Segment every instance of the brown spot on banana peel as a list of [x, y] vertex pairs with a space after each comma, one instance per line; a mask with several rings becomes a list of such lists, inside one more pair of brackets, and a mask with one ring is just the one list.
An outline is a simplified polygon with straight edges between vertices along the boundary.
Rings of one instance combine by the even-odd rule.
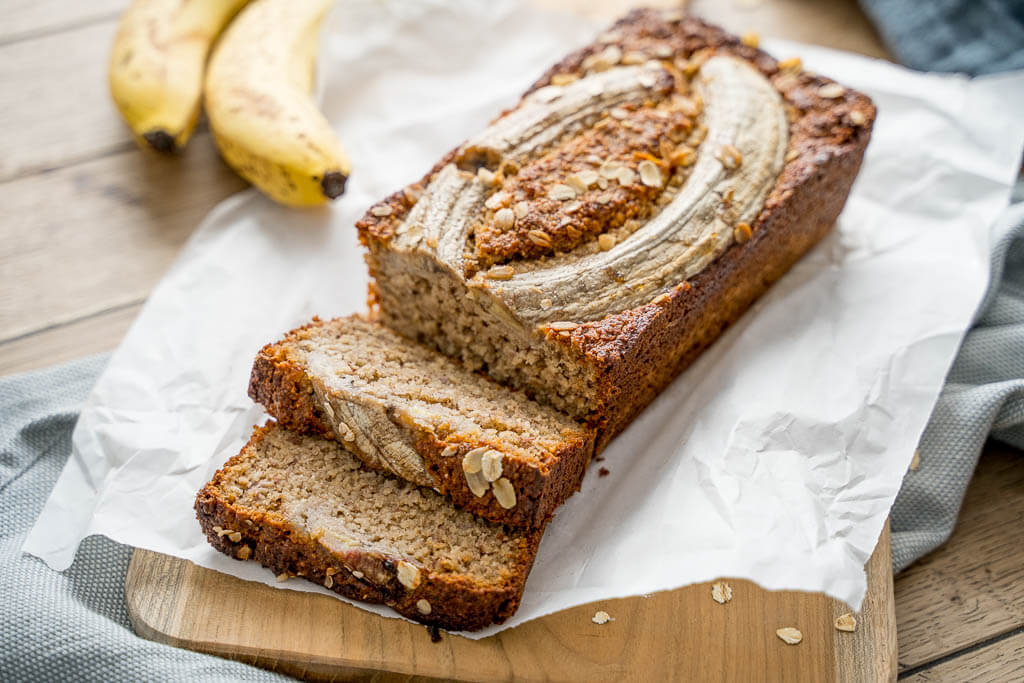
[[348, 175], [337, 171], [333, 171], [325, 174], [320, 183], [323, 194], [329, 199], [333, 200], [344, 193]]
[[173, 153], [179, 151], [175, 137], [166, 131], [161, 129], [144, 132], [141, 137], [154, 149], [163, 153]]

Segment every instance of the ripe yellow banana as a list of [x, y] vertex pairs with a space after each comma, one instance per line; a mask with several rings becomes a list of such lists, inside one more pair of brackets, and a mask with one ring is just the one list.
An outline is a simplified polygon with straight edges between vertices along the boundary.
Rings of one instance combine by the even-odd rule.
[[115, 104], [140, 141], [166, 153], [184, 147], [199, 117], [205, 62], [214, 40], [246, 0], [136, 0], [122, 17], [111, 55], [109, 70], [109, 82]]
[[333, 0], [255, 0], [232, 22], [211, 57], [205, 83], [205, 105], [210, 126], [222, 156], [239, 174], [277, 202], [292, 206], [315, 206], [342, 194], [351, 167], [334, 130], [311, 98], [320, 23]]

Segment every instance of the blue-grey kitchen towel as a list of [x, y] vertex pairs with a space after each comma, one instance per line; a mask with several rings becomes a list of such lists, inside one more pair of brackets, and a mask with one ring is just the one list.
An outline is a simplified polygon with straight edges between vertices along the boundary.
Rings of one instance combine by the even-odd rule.
[[1024, 449], [1024, 182], [1018, 182], [1014, 195], [1014, 201], [1000, 219], [1000, 236], [993, 249], [991, 283], [948, 376], [942, 392], [919, 444], [920, 465], [906, 475], [891, 515], [893, 568], [897, 572], [946, 541], [952, 532], [968, 484], [987, 436]]
[[959, 72], [976, 75], [1024, 68], [1024, 0], [860, 0], [861, 6], [873, 21], [888, 48], [904, 65], [926, 71]]

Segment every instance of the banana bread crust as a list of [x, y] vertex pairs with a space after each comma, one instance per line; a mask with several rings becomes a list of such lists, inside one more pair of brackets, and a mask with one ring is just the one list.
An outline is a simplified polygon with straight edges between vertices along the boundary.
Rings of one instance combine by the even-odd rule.
[[[801, 71], [798, 65], [783, 63], [720, 29], [691, 16], [674, 16], [658, 10], [635, 9], [613, 25], [598, 41], [570, 55], [551, 68], [528, 92], [548, 86], [556, 76], [577, 73], [585, 61], [614, 44], [624, 55], [635, 51], [670, 50], [673, 60], [698, 60], [711, 54], [736, 56], [756, 67], [782, 96], [790, 123], [787, 161], [745, 240], [738, 240], [704, 270], [650, 303], [594, 321], [581, 323], [570, 331], [546, 332], [548, 344], [566, 346], [577, 364], [589, 368], [596, 378], [597, 394], [589, 403], [590, 411], [583, 419], [597, 431], [597, 453], [681, 372], [830, 229], [841, 210], [861, 164], [876, 113], [870, 99], [827, 78]], [[396, 221], [407, 215], [419, 194], [439, 170], [454, 159], [457, 151], [448, 154], [419, 182], [377, 203], [357, 225], [374, 281], [379, 254], [387, 252]], [[370, 307], [381, 307], [382, 301], [371, 282]]]
[[[664, 42], [689, 57], [708, 48], [748, 60], [770, 79], [790, 107], [789, 159], [744, 243], [737, 243], [696, 277], [669, 292], [668, 300], [617, 314], [573, 330], [567, 340], [560, 336], [551, 341], [572, 344], [578, 353], [601, 367], [601, 404], [597, 411], [598, 452], [755, 302], [781, 276], [828, 233], [842, 209], [861, 164], [869, 140], [876, 111], [868, 96], [836, 85], [831, 79], [779, 67], [779, 62], [762, 50], [745, 45], [735, 36], [688, 15], [675, 26], [656, 10], [636, 9], [612, 26], [611, 32], [621, 32], [622, 52], [639, 48], [651, 40]], [[573, 71], [603, 46], [596, 44], [581, 49], [550, 69], [530, 90], [548, 85], [555, 74]]]
[[[494, 623], [501, 623], [516, 611], [543, 532], [541, 528], [524, 533], [521, 550], [505, 581], [497, 586], [482, 585], [463, 575], [435, 573], [419, 566], [419, 584], [414, 588], [406, 588], [397, 575], [400, 558], [356, 548], [341, 553], [331, 551], [281, 517], [237, 506], [228, 501], [221, 488], [226, 472], [241, 458], [240, 454], [230, 459], [198, 493], [195, 503], [196, 516], [210, 544], [219, 551], [236, 559], [257, 561], [280, 577], [301, 577], [324, 586], [345, 597], [359, 601], [386, 605], [408, 619], [450, 630], [478, 630]], [[273, 426], [256, 427], [248, 448], [258, 443]], [[417, 606], [424, 599], [430, 604], [430, 612], [426, 614]]]
[[[458, 441], [450, 437], [442, 439], [426, 429], [416, 429], [413, 434], [414, 448], [422, 458], [437, 490], [455, 505], [493, 522], [524, 528], [541, 528], [547, 524], [557, 507], [579, 489], [587, 466], [593, 454], [594, 431], [581, 429], [575, 434], [566, 436], [559, 445], [549, 466], [535, 467], [526, 462], [509, 458], [504, 459], [502, 476], [510, 481], [516, 493], [515, 505], [504, 509], [493, 495], [476, 496], [468, 487], [461, 463], [464, 455], [477, 448], [496, 445], [480, 440]], [[249, 385], [249, 396], [261, 404], [282, 425], [296, 432], [317, 435], [342, 442], [316, 400], [315, 391], [305, 368], [289, 359], [282, 341], [265, 345], [255, 359]], [[289, 332], [284, 339], [300, 338], [322, 324], [318, 317], [312, 322]], [[372, 460], [361, 458], [365, 464], [372, 467]]]

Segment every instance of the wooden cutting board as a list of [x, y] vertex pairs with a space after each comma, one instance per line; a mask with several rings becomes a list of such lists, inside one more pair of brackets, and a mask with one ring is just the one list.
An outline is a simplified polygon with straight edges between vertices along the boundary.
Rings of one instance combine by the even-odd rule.
[[[135, 551], [125, 580], [128, 611], [137, 634], [159, 642], [231, 658], [304, 678], [330, 680], [376, 677], [373, 680], [406, 680], [411, 676], [446, 680], [655, 681], [746, 681], [783, 679], [787, 681], [895, 681], [897, 670], [896, 635], [888, 527], [867, 566], [868, 590], [854, 634], [835, 630], [834, 618], [850, 610], [843, 604], [816, 593], [766, 591], [745, 580], [730, 580], [734, 598], [724, 606], [712, 600], [710, 584], [700, 584], [649, 596], [603, 601], [540, 618], [478, 642], [446, 633], [435, 644], [425, 627], [395, 619], [383, 618], [324, 595], [277, 589], [203, 569], [183, 560], [143, 550]], [[776, 637], [776, 628], [794, 626], [803, 633], [803, 641], [793, 647]], [[607, 611], [615, 620], [600, 626], [590, 621], [597, 609]]]

